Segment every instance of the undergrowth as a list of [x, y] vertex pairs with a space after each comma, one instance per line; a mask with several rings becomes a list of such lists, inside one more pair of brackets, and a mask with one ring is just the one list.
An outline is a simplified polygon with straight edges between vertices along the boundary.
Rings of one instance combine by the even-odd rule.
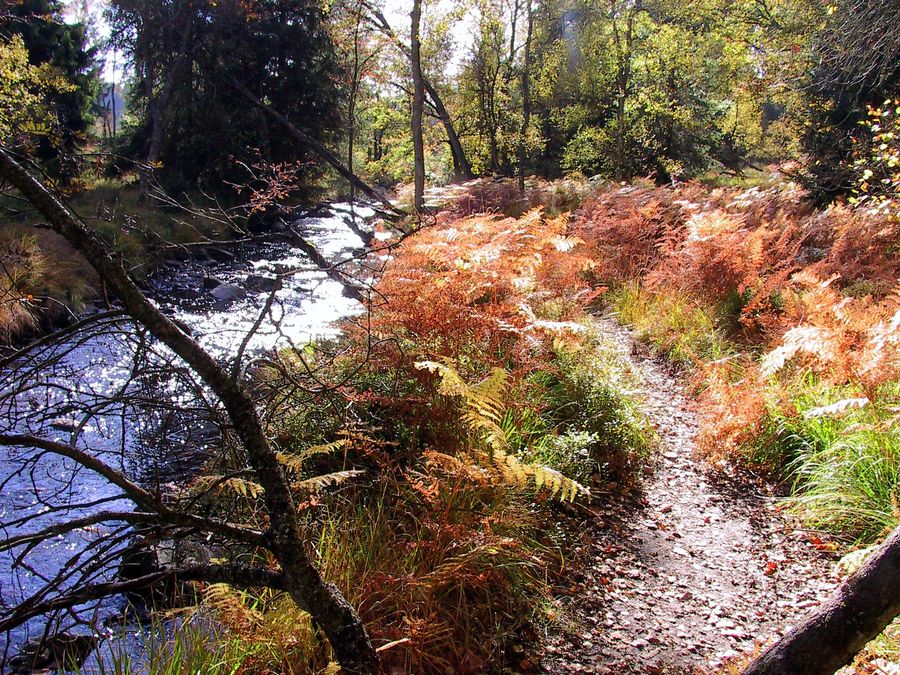
[[[83, 310], [86, 303], [97, 297], [101, 291], [92, 268], [63, 238], [52, 232], [37, 212], [23, 206], [21, 201], [0, 197], [0, 312], [0, 344], [6, 344], [48, 329]], [[207, 236], [218, 237], [228, 228], [223, 219], [182, 212], [153, 199], [143, 200], [137, 187], [117, 180], [100, 179], [84, 184], [67, 196], [68, 203], [127, 263], [131, 272], [140, 277], [150, 272], [155, 262], [166, 253], [162, 247], [199, 241]]]
[[[614, 348], [591, 330], [585, 314], [596, 298], [580, 239], [567, 235], [567, 217], [548, 217], [536, 208], [517, 218], [497, 214], [447, 218], [407, 239], [386, 268], [366, 322], [347, 320], [341, 341], [278, 354], [279, 368], [259, 369], [256, 388], [269, 404], [264, 416], [293, 484], [318, 568], [357, 609], [380, 653], [384, 672], [474, 673], [527, 669], [555, 586], [565, 583], [569, 538], [563, 505], [602, 497], [611, 483], [633, 486], [653, 442], [652, 431], [633, 405], [635, 379]], [[308, 618], [281, 593], [206, 586], [196, 617], [214, 622], [217, 640], [247, 648], [209, 651], [215, 672], [322, 672], [332, 668], [330, 652]], [[210, 467], [188, 492], [204, 509], [259, 527], [261, 486], [241, 475], [242, 457], [227, 458]], [[176, 653], [171, 646], [156, 653]]]
[[[604, 298], [621, 321], [687, 373], [702, 410], [700, 447], [713, 462], [731, 461], [780, 480], [792, 489], [786, 506], [810, 528], [825, 530], [861, 545], [877, 541], [900, 523], [900, 386], [900, 221], [881, 210], [835, 206], [817, 212], [797, 189], [788, 185], [718, 188], [689, 185], [657, 190], [634, 186], [601, 192], [578, 210], [568, 235], [581, 238], [591, 252], [593, 285], [611, 288]], [[898, 655], [898, 631], [894, 624], [857, 658], [857, 667], [866, 673]]]
[[577, 212], [569, 235], [584, 239], [595, 263], [591, 271], [594, 285], [610, 287], [606, 299], [620, 319], [667, 357], [690, 373], [704, 414], [700, 445], [711, 459], [736, 461], [788, 481], [793, 487], [792, 508], [811, 525], [870, 542], [896, 524], [900, 466], [896, 440], [898, 417], [897, 375], [900, 370], [900, 247], [900, 223], [882, 213], [839, 206], [816, 212], [797, 189], [784, 185], [743, 190], [688, 185], [669, 189], [624, 188], [598, 194]]

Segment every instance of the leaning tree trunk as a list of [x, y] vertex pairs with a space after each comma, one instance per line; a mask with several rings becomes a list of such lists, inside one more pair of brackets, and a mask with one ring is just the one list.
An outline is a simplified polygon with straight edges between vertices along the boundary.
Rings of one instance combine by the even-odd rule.
[[425, 181], [423, 125], [424, 87], [420, 56], [420, 38], [419, 33], [421, 13], [421, 0], [414, 0], [413, 8], [411, 14], [411, 61], [414, 90], [412, 109], [412, 120], [411, 124], [414, 148], [414, 208], [416, 212], [422, 212], [424, 205], [424, 185]]
[[898, 527], [864, 565], [837, 590], [830, 600], [816, 610], [801, 624], [772, 645], [743, 671], [743, 675], [830, 675], [851, 661], [864, 646], [882, 632], [900, 612], [900, 527]]
[[120, 299], [129, 315], [188, 364], [220, 399], [247, 454], [248, 461], [264, 491], [264, 498], [270, 525], [265, 535], [267, 547], [278, 561], [285, 579], [285, 588], [298, 605], [308, 612], [327, 637], [337, 660], [346, 671], [364, 673], [373, 672], [377, 666], [377, 655], [358, 616], [336, 587], [325, 582], [304, 551], [304, 538], [288, 481], [264, 430], [253, 400], [242, 385], [236, 380], [203, 348], [162, 313], [140, 290], [98, 237], [64, 205], [0, 147], [0, 177], [8, 181], [43, 214], [53, 228], [86, 257], [108, 289]]
[[[422, 71], [420, 66], [419, 70], [426, 93], [434, 110], [445, 129], [453, 158], [455, 179], [471, 179], [474, 174], [450, 115], [439, 93], [430, 80]], [[412, 52], [395, 33], [381, 10], [376, 6], [365, 0], [363, 5], [369, 13], [370, 19], [375, 27], [391, 40], [405, 57], [412, 62]]]
[[531, 0], [527, 2], [527, 30], [522, 77], [523, 119], [520, 134], [518, 148], [518, 161], [519, 165], [518, 186], [520, 191], [524, 192], [527, 154], [527, 133], [530, 122], [531, 108], [530, 83], [531, 53], [531, 46], [533, 30], [533, 11]]
[[470, 163], [466, 155], [449, 113], [442, 99], [428, 78], [423, 76], [423, 84], [433, 107], [446, 132], [454, 163], [454, 178], [468, 180], [474, 176]]

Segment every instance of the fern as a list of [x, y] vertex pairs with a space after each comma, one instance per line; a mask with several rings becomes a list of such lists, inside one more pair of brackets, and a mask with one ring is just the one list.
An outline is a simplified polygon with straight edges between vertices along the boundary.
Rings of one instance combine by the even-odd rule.
[[366, 470], [348, 470], [344, 471], [334, 472], [313, 477], [299, 482], [295, 484], [296, 488], [309, 492], [320, 492], [328, 487], [341, 484], [366, 473]]
[[225, 583], [209, 584], [203, 591], [203, 603], [213, 611], [219, 619], [224, 621], [233, 626], [239, 626], [244, 629], [261, 624], [263, 619], [262, 613], [246, 605], [244, 593]]
[[522, 489], [526, 489], [529, 481], [533, 482], [536, 489], [545, 488], [549, 490], [552, 497], [565, 501], [573, 501], [580, 495], [590, 497], [589, 490], [576, 481], [565, 476], [555, 469], [539, 464], [522, 462], [514, 455], [496, 449], [491, 453], [485, 455], [490, 464], [499, 472], [506, 482], [517, 485]]
[[224, 489], [228, 489], [245, 498], [254, 499], [263, 494], [264, 489], [259, 483], [238, 477], [233, 477], [225, 478], [219, 475], [207, 475], [199, 478], [194, 484], [193, 491], [198, 493], [214, 489], [217, 493]]
[[508, 373], [500, 368], [493, 368], [487, 377], [475, 385], [468, 385], [453, 367], [444, 363], [433, 361], [423, 361], [415, 364], [417, 368], [438, 374], [440, 378], [439, 392], [445, 396], [458, 397], [463, 401], [463, 418], [468, 428], [477, 433], [481, 433], [488, 446], [494, 450], [505, 451], [508, 446], [506, 436], [501, 427], [505, 406], [505, 396], [508, 390]]
[[456, 370], [449, 364], [433, 361], [416, 362], [417, 368], [438, 374], [441, 378], [439, 391], [442, 395], [460, 397], [463, 407], [462, 418], [469, 430], [480, 436], [488, 451], [476, 453], [476, 458], [485, 462], [506, 482], [524, 489], [532, 482], [537, 490], [547, 488], [553, 498], [572, 501], [579, 495], [590, 496], [588, 488], [547, 466], [531, 463], [524, 463], [509, 451], [509, 440], [502, 426], [506, 406], [504, 400], [509, 388], [508, 372], [495, 367], [487, 377], [474, 385], [467, 384]]
[[299, 453], [287, 453], [281, 452], [277, 453], [277, 457], [278, 461], [290, 469], [298, 473], [302, 471], [304, 461], [315, 455], [326, 454], [331, 454], [345, 447], [348, 444], [349, 438], [342, 438], [330, 443], [312, 446]]

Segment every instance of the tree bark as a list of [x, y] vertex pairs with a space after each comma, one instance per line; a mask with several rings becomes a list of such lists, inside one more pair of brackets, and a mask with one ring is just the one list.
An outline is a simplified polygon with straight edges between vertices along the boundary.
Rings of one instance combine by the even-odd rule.
[[864, 646], [882, 632], [900, 612], [900, 527], [898, 527], [860, 569], [837, 590], [830, 600], [816, 610], [801, 624], [772, 645], [743, 671], [743, 675], [830, 675], [851, 661]]
[[299, 606], [307, 610], [326, 635], [341, 666], [351, 672], [373, 672], [377, 665], [377, 656], [360, 619], [336, 587], [325, 582], [304, 551], [304, 539], [288, 481], [267, 438], [253, 400], [240, 382], [232, 379], [227, 370], [222, 366], [191, 337], [181, 330], [142, 293], [119, 262], [115, 260], [99, 237], [9, 155], [5, 149], [0, 148], [0, 177], [8, 181], [43, 214], [53, 228], [88, 259], [105, 285], [117, 296], [133, 319], [147, 328], [153, 336], [179, 356], [210, 388], [222, 403], [247, 454], [247, 459], [264, 491], [264, 498], [270, 526], [264, 535], [266, 546], [279, 562], [287, 591]]
[[155, 57], [150, 54], [145, 54], [145, 84], [147, 100], [148, 116], [150, 124], [149, 143], [145, 165], [140, 171], [140, 186], [142, 198], [149, 196], [150, 184], [161, 155], [165, 125], [165, 112], [169, 106], [177, 84], [187, 64], [193, 31], [193, 11], [188, 1], [179, 8], [179, 12], [174, 18], [174, 23], [181, 28], [181, 37], [176, 55], [168, 70], [158, 93], [156, 93], [156, 69], [154, 65]]
[[421, 0], [414, 0], [411, 16], [411, 61], [414, 90], [411, 122], [414, 150], [414, 208], [417, 213], [421, 213], [424, 207], [424, 187], [425, 179], [423, 125], [424, 87], [420, 57], [420, 38], [419, 34], [421, 15]]
[[611, 13], [613, 33], [618, 63], [617, 68], [616, 141], [615, 176], [617, 180], [623, 180], [630, 177], [626, 169], [626, 140], [627, 136], [626, 111], [626, 105], [631, 86], [631, 76], [633, 52], [634, 28], [634, 21], [637, 14], [643, 9], [641, 0], [636, 0], [633, 6], [625, 10], [627, 14], [624, 41], [624, 45], [616, 22], [617, 4], [616, 0], [611, 0]]
[[533, 30], [533, 10], [531, 0], [527, 0], [526, 13], [527, 28], [526, 41], [524, 47], [524, 60], [522, 78], [523, 118], [519, 141], [518, 154], [519, 173], [518, 180], [519, 191], [524, 192], [527, 154], [526, 137], [530, 122], [531, 108], [530, 85], [531, 51], [531, 46]]

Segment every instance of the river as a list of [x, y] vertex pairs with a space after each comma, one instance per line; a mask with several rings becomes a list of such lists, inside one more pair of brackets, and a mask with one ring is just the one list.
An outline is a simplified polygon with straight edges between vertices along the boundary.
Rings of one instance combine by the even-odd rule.
[[[0, 433], [28, 433], [65, 442], [77, 433], [80, 445], [147, 487], [185, 479], [195, 471], [213, 434], [208, 426], [187, 415], [208, 392], [169, 352], [132, 327], [110, 318], [61, 342], [41, 348], [0, 375]], [[150, 295], [163, 309], [188, 326], [198, 342], [219, 359], [233, 358], [269, 300], [266, 279], [283, 274], [283, 284], [264, 320], [245, 347], [248, 355], [271, 349], [303, 344], [336, 334], [335, 321], [364, 311], [358, 302], [344, 296], [342, 287], [316, 267], [286, 239], [272, 236], [260, 242], [215, 251], [218, 261], [168, 263], [152, 278]], [[0, 517], [6, 538], [40, 530], [72, 518], [132, 508], [107, 481], [67, 460], [30, 449], [0, 449]], [[89, 582], [77, 571], [82, 559], [101, 551], [108, 559], [98, 574], [109, 577], [115, 571], [114, 550], [127, 540], [127, 528], [106, 523], [45, 539], [29, 554], [26, 565], [15, 563], [12, 553], [0, 553], [0, 600], [8, 607], [39, 591], [45, 579], [67, 569], [66, 586], [75, 587]], [[366, 207], [333, 204], [318, 216], [298, 220], [293, 226], [329, 260], [349, 259], [364, 245], [348, 223], [370, 220], [375, 213]], [[37, 618], [7, 634], [7, 656], [30, 637], [41, 635], [46, 622]], [[102, 632], [105, 619], [121, 613], [123, 600], [115, 598], [100, 605], [89, 622]], [[82, 632], [91, 628], [64, 619], [59, 627]], [[87, 661], [84, 672], [97, 672], [96, 660]]]

